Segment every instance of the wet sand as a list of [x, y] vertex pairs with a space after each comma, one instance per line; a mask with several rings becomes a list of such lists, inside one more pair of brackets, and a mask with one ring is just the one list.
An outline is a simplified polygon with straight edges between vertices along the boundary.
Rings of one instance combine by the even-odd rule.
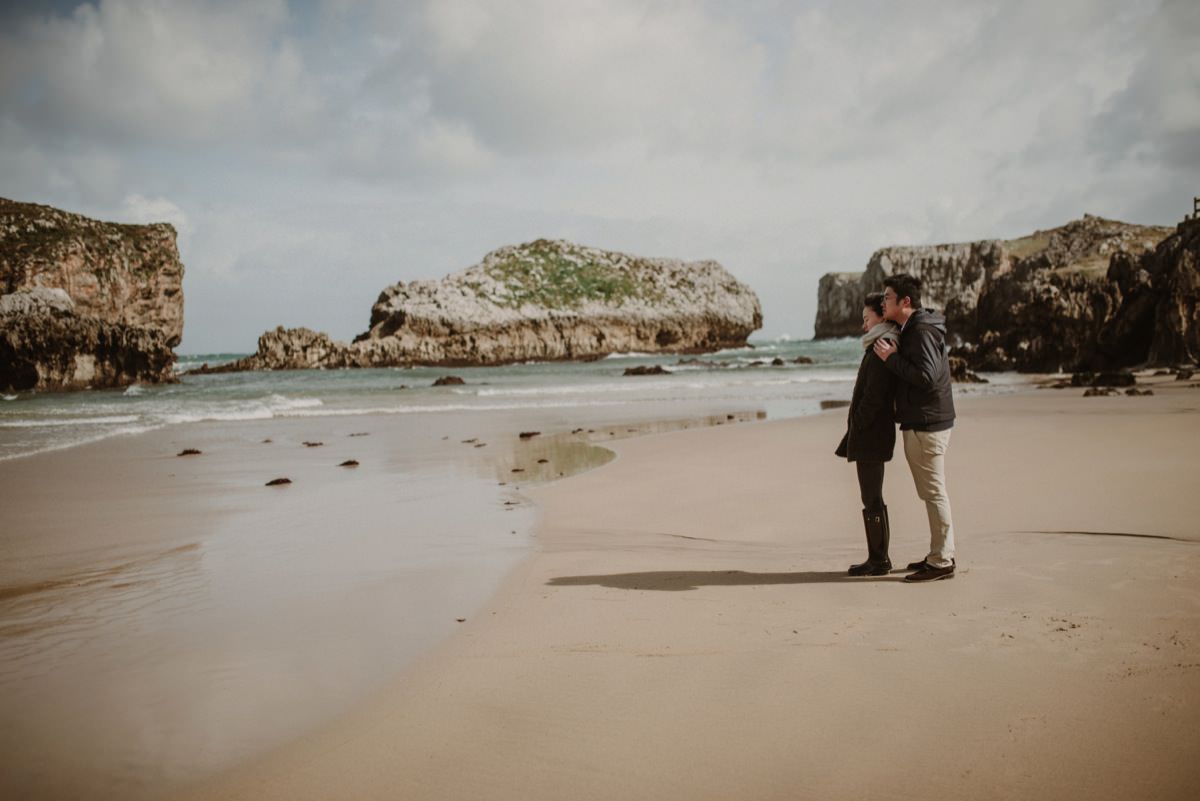
[[[529, 492], [540, 510], [534, 554], [511, 572], [486, 607], [351, 715], [184, 795], [212, 799], [602, 799], [989, 798], [1191, 799], [1200, 776], [1200, 531], [1195, 518], [1200, 389], [1163, 383], [1152, 397], [1081, 398], [1081, 390], [1042, 390], [1009, 397], [962, 399], [949, 457], [949, 485], [958, 528], [959, 576], [929, 585], [904, 585], [899, 573], [877, 579], [846, 579], [844, 569], [864, 551], [853, 469], [831, 456], [844, 425], [841, 411], [810, 418], [665, 434], [617, 442], [615, 462]], [[925, 555], [926, 520], [901, 459], [889, 467], [885, 488], [893, 519], [892, 557], [899, 565]]]
[[[323, 725], [387, 685], [406, 665], [473, 617], [509, 571], [530, 552], [535, 511], [526, 488], [607, 462], [614, 454], [600, 445], [653, 430], [755, 419], [754, 413], [651, 424], [634, 419], [557, 433], [536, 413], [363, 416], [193, 424], [0, 463], [0, 772], [5, 798], [155, 798], [234, 766]], [[267, 481], [286, 475], [292, 484], [265, 488]], [[518, 432], [538, 428], [546, 432], [522, 441]]]

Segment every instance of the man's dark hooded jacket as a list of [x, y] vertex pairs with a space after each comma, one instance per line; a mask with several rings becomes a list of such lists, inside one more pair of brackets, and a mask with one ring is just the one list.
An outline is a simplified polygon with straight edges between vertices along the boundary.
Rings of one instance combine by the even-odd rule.
[[944, 316], [927, 309], [917, 309], [910, 317], [900, 333], [898, 351], [885, 361], [887, 369], [899, 378], [895, 401], [896, 419], [902, 430], [939, 431], [951, 428], [955, 418], [948, 358], [945, 346], [946, 329]]

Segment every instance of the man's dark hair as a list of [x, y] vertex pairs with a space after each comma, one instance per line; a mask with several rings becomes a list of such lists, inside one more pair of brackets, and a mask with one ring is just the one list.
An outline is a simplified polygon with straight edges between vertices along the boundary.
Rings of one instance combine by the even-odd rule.
[[898, 302], [904, 298], [908, 297], [914, 310], [922, 309], [921, 297], [922, 283], [920, 279], [908, 274], [898, 273], [884, 279], [884, 288], [891, 288], [895, 294]]
[[872, 309], [878, 316], [883, 317], [883, 292], [874, 292], [866, 295], [863, 305], [866, 308]]

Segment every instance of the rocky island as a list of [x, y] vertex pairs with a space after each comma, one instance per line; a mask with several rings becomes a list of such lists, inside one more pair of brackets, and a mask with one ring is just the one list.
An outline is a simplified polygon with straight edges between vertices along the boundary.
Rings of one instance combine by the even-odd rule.
[[1200, 220], [1189, 218], [1175, 227], [1143, 226], [1085, 215], [1082, 219], [1016, 239], [910, 247], [886, 247], [874, 252], [863, 273], [828, 273], [820, 279], [815, 338], [857, 335], [863, 297], [870, 291], [880, 291], [885, 276], [905, 272], [921, 277], [925, 285], [925, 303], [946, 313], [953, 352], [975, 370], [1039, 372], [1192, 363], [1200, 352], [1196, 313], [1200, 295]]
[[181, 340], [183, 324], [182, 264], [177, 250], [175, 229], [169, 224], [131, 225], [103, 222], [47, 206], [0, 199], [0, 388], [7, 391], [78, 389], [92, 387], [118, 387], [137, 382], [173, 382], [174, 348]]
[[524, 361], [589, 360], [620, 352], [698, 353], [745, 345], [748, 336], [762, 325], [761, 305], [754, 292], [716, 262], [647, 258], [587, 247], [560, 240], [539, 240], [492, 251], [477, 265], [435, 281], [425, 280], [394, 284], [383, 291], [371, 310], [369, 329], [349, 344], [331, 339], [327, 334], [303, 328], [271, 330], [260, 336], [256, 354], [214, 370], [287, 369], [428, 365], [433, 366], [498, 365]]

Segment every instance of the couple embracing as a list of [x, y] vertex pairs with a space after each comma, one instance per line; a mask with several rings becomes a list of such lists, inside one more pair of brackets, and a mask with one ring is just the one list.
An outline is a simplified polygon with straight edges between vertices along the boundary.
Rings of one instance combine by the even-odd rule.
[[885, 463], [892, 458], [896, 438], [895, 423], [899, 422], [904, 452], [920, 499], [925, 502], [930, 528], [930, 550], [922, 560], [909, 564], [905, 582], [923, 582], [952, 578], [955, 572], [954, 537], [950, 505], [945, 484], [944, 459], [955, 417], [945, 339], [945, 317], [921, 306], [921, 280], [905, 274], [896, 274], [884, 280], [884, 292], [867, 295], [863, 309], [864, 351], [851, 400], [847, 432], [835, 453], [856, 464], [868, 550], [868, 560], [849, 569], [850, 576], [881, 576], [893, 569], [888, 553], [890, 537], [888, 513], [882, 494]]

